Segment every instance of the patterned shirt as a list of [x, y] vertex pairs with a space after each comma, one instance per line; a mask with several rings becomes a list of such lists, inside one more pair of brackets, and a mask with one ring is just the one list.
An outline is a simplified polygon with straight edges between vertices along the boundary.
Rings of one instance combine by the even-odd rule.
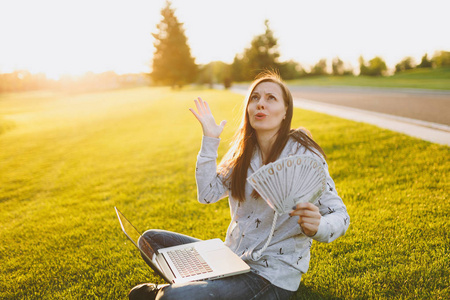
[[[197, 186], [197, 194], [199, 202], [206, 204], [213, 203], [228, 196], [231, 216], [232, 220], [226, 233], [225, 244], [248, 264], [252, 271], [269, 280], [272, 284], [287, 290], [294, 291], [298, 289], [302, 275], [308, 270], [310, 257], [310, 250], [313, 240], [328, 243], [345, 234], [349, 224], [349, 216], [342, 200], [337, 194], [334, 183], [329, 174], [326, 160], [307, 150], [299, 143], [290, 138], [279, 158], [295, 155], [306, 155], [318, 158], [322, 161], [327, 176], [327, 189], [315, 204], [318, 208], [322, 216], [318, 231], [312, 238], [305, 235], [297, 222], [298, 216], [290, 217], [288, 213], [278, 216], [271, 242], [260, 258], [256, 260], [252, 257], [252, 253], [261, 249], [267, 240], [270, 233], [275, 213], [262, 198], [252, 198], [252, 187], [246, 183], [244, 202], [240, 202], [233, 198], [223, 177], [217, 170], [217, 151], [221, 139], [203, 136], [202, 145], [197, 158], [196, 178]], [[252, 158], [247, 177], [251, 175], [262, 166], [259, 150], [257, 149]]]

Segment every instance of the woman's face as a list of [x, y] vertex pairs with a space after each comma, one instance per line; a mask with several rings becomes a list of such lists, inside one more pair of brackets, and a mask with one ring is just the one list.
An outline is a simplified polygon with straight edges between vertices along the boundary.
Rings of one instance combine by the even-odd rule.
[[277, 83], [271, 82], [262, 82], [255, 87], [250, 97], [247, 108], [250, 124], [257, 134], [260, 133], [273, 133], [274, 136], [278, 131], [284, 118], [285, 118], [287, 109], [284, 102], [282, 89]]

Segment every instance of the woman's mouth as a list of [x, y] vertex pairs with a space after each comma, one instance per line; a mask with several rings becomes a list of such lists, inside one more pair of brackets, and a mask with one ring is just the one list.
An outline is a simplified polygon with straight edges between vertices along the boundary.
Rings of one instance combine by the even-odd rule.
[[255, 115], [255, 119], [259, 120], [264, 119], [267, 115], [263, 113], [258, 113]]

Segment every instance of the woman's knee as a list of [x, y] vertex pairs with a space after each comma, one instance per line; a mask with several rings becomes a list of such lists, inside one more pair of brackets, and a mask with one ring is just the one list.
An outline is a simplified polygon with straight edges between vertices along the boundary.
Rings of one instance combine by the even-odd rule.
[[154, 240], [152, 239], [156, 238], [162, 234], [164, 234], [166, 231], [158, 229], [148, 229], [150, 230], [146, 230], [141, 236], [147, 239]]
[[146, 230], [142, 236], [153, 245], [158, 249], [168, 247], [200, 241], [201, 240], [186, 235], [169, 231], [157, 229]]

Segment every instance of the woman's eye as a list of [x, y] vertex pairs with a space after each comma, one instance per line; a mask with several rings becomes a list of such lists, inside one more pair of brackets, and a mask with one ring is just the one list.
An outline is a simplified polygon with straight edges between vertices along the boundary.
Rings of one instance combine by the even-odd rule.
[[256, 95], [252, 95], [251, 98], [251, 100], [257, 100], [260, 98]]
[[271, 94], [268, 98], [268, 99], [273, 100], [277, 99], [272, 95]]

